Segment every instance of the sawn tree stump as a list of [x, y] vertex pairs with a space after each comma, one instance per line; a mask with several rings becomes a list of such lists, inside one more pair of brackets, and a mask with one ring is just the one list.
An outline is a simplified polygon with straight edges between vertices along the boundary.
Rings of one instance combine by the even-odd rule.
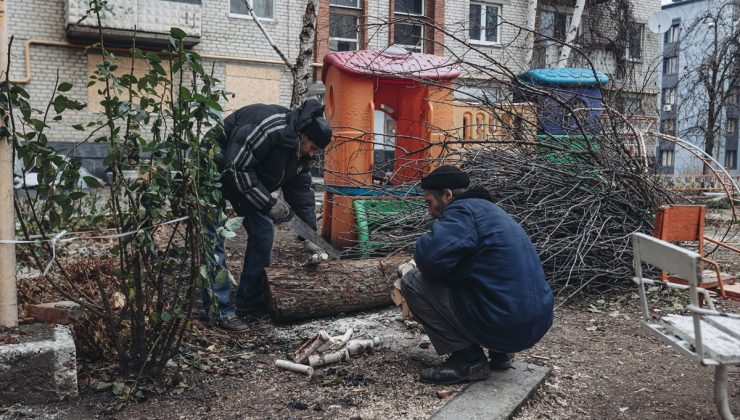
[[378, 259], [327, 261], [317, 266], [297, 266], [293, 267], [277, 266], [266, 268], [268, 280], [271, 318], [276, 321], [287, 321], [332, 315], [369, 309], [393, 304], [390, 296], [396, 276], [397, 267], [402, 263], [409, 260], [410, 256], [403, 254], [384, 259]]

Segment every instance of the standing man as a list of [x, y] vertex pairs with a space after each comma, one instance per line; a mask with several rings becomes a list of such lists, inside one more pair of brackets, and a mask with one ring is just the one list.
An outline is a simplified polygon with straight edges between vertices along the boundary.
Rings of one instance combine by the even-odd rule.
[[[527, 234], [510, 216], [495, 204], [488, 192], [481, 188], [467, 189], [470, 182], [468, 175], [456, 167], [441, 166], [422, 179], [421, 183], [430, 216], [435, 219], [430, 232], [424, 234], [417, 240], [414, 257], [418, 269], [411, 270], [402, 279], [401, 291], [415, 319], [422, 324], [438, 354], [451, 354], [440, 366], [422, 369], [419, 380], [426, 383], [447, 384], [487, 379], [491, 369], [508, 369], [514, 353], [531, 347], [541, 339], [551, 326], [553, 318], [553, 296], [544, 274], [541, 262]], [[482, 347], [489, 348], [490, 363]]]
[[[332, 134], [331, 127], [323, 116], [324, 108], [318, 101], [309, 98], [298, 108], [293, 110], [277, 105], [255, 104], [243, 107], [226, 118], [222, 133], [214, 133], [223, 154], [216, 159], [222, 174], [222, 190], [225, 198], [229, 200], [238, 215], [244, 217], [243, 223], [248, 235], [243, 265], [234, 305], [231, 301], [231, 284], [226, 280], [212, 286], [212, 292], [219, 304], [219, 326], [225, 330], [244, 331], [249, 326], [238, 317], [264, 313], [267, 308], [265, 267], [270, 265], [275, 223], [286, 221], [293, 213], [316, 230], [315, 195], [311, 188], [312, 180], [309, 170], [317, 153], [329, 144]], [[222, 237], [217, 239], [216, 252], [221, 266], [226, 267]], [[282, 190], [284, 199], [272, 197], [271, 192]], [[316, 246], [305, 240], [304, 246], [310, 249]], [[203, 300], [207, 307], [210, 302], [210, 295]]]

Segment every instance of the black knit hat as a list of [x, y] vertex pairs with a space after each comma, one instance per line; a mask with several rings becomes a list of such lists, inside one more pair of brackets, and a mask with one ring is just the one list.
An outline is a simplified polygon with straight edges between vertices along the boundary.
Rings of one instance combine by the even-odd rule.
[[330, 142], [332, 135], [332, 129], [327, 120], [321, 116], [315, 116], [302, 130], [302, 132], [307, 135], [309, 139], [315, 143], [319, 148], [324, 149]]
[[467, 173], [454, 166], [440, 166], [426, 176], [421, 179], [421, 188], [427, 190], [455, 189], [468, 187], [470, 183], [470, 179]]

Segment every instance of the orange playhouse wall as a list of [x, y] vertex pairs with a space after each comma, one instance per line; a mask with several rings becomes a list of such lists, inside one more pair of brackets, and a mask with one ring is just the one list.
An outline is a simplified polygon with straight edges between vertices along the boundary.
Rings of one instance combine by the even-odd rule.
[[326, 185], [341, 186], [360, 186], [373, 184], [371, 176], [373, 161], [373, 98], [374, 78], [357, 77], [342, 73], [334, 67], [330, 67], [326, 75], [326, 116], [333, 128], [334, 138], [325, 151], [324, 158], [324, 177]]

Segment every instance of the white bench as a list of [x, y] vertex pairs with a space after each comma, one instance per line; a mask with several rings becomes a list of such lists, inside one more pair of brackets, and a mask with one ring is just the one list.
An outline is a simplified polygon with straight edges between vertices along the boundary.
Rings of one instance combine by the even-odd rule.
[[[722, 419], [734, 419], [729, 407], [727, 386], [729, 365], [740, 365], [740, 315], [716, 311], [707, 290], [696, 287], [702, 280], [702, 260], [698, 254], [659, 239], [636, 232], [632, 237], [634, 256], [635, 281], [638, 285], [643, 316], [640, 324], [648, 331], [654, 334], [692, 360], [702, 365], [715, 367], [715, 403]], [[646, 284], [662, 284], [669, 287], [688, 291], [690, 303], [687, 308], [690, 315], [683, 316], [677, 315], [664, 316], [656, 322], [650, 321], [645, 288]], [[688, 286], [647, 279], [642, 274], [643, 262], [690, 281]], [[701, 293], [708, 305], [708, 309], [700, 308], [698, 295]]]

